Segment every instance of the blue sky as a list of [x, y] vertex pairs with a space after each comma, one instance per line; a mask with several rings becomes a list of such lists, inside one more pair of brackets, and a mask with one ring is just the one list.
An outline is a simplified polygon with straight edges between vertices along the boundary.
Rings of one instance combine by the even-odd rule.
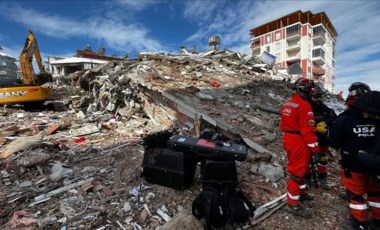
[[108, 55], [116, 54], [121, 56], [128, 51], [133, 59], [138, 52], [152, 51], [162, 51], [178, 53], [181, 46], [189, 48], [196, 46], [201, 52], [208, 49], [207, 41], [210, 36], [218, 35], [222, 38], [220, 48], [227, 48], [250, 56], [249, 43], [249, 30], [257, 26], [298, 10], [307, 11], [314, 13], [325, 11], [335, 27], [338, 33], [336, 60], [336, 71], [335, 92], [343, 91], [346, 97], [347, 89], [352, 82], [362, 81], [370, 85], [373, 90], [380, 90], [380, 0], [362, 0], [358, 1], [330, 0], [287, 1], [283, 0], [260, 1], [242, 0], [204, 0], [200, 1], [180, 0], [165, 1], [157, 0], [111, 0], [107, 1], [95, 0], [76, 0], [35, 1], [31, 0], [13, 1], [1, 0], [0, 5], [0, 45], [5, 53], [17, 57], [22, 49], [29, 29], [33, 31], [37, 38], [40, 50], [44, 59], [52, 55], [70, 57], [75, 54], [76, 49], [83, 49], [88, 43], [94, 51], [101, 47], [105, 47]]

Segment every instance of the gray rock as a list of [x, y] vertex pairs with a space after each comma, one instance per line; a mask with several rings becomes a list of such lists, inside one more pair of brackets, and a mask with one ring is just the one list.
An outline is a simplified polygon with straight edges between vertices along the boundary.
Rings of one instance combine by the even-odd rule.
[[275, 166], [267, 164], [261, 164], [258, 171], [259, 174], [264, 176], [270, 180], [270, 181], [275, 182], [284, 177], [284, 171], [282, 167]]
[[172, 230], [176, 229], [187, 230], [195, 230], [204, 229], [204, 228], [201, 222], [192, 215], [189, 210], [185, 210], [181, 212], [180, 212], [175, 216], [168, 222], [162, 226], [157, 229], [162, 230]]
[[29, 187], [33, 184], [32, 183], [31, 181], [25, 181], [21, 183], [20, 183], [19, 187], [23, 188], [28, 187]]

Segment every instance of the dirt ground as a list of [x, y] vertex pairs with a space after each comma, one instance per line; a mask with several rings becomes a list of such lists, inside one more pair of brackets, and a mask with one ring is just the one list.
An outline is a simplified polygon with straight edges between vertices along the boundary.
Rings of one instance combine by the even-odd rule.
[[251, 229], [269, 230], [272, 229], [291, 229], [304, 230], [327, 229], [342, 229], [341, 224], [342, 220], [349, 218], [348, 202], [342, 199], [340, 195], [344, 190], [340, 182], [340, 171], [336, 159], [334, 159], [330, 162], [329, 175], [328, 179], [330, 184], [330, 190], [327, 191], [320, 188], [318, 189], [312, 189], [308, 192], [314, 196], [314, 200], [305, 202], [304, 203], [307, 208], [312, 211], [313, 215], [311, 219], [306, 219], [289, 214], [285, 210], [285, 206], [283, 207], [271, 216]]

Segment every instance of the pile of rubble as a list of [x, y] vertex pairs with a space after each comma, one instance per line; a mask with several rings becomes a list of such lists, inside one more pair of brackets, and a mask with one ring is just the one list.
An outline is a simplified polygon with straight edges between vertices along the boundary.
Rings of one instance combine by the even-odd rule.
[[[72, 85], [55, 87], [55, 99], [61, 102], [60, 111], [24, 111], [20, 109], [4, 107], [0, 114], [0, 144], [2, 148], [0, 159], [0, 221], [2, 229], [154, 229], [172, 229], [182, 225], [184, 229], [198, 229], [202, 226], [190, 213], [192, 201], [202, 188], [198, 180], [199, 170], [198, 166], [193, 186], [182, 191], [147, 183], [141, 176], [144, 151], [140, 143], [143, 137], [154, 132], [170, 129], [181, 135], [198, 136], [204, 131], [210, 129], [227, 137], [233, 142], [247, 145], [249, 149], [246, 161], [237, 163], [240, 187], [257, 207], [282, 196], [286, 191], [286, 159], [282, 146], [278, 112], [281, 105], [292, 93], [288, 81], [280, 80], [270, 71], [257, 71], [254, 66], [233, 52], [212, 50], [201, 54], [140, 53], [137, 60], [123, 61], [114, 61], [84, 73], [80, 72], [66, 78]], [[339, 110], [344, 108], [343, 103], [331, 94], [328, 100]]]

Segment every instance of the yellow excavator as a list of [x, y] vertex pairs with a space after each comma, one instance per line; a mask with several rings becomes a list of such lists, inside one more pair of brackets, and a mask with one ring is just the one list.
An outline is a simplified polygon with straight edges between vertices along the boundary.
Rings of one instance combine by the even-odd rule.
[[[0, 79], [0, 104], [20, 104], [36, 102], [40, 103], [50, 99], [52, 95], [52, 91], [48, 83], [52, 83], [52, 75], [45, 70], [42, 61], [41, 55], [38, 46], [36, 38], [30, 29], [28, 35], [26, 39], [25, 45], [19, 57], [19, 61], [21, 70], [21, 79], [17, 78], [11, 81], [7, 78], [6, 84], [2, 84], [2, 79]], [[35, 57], [39, 70], [39, 74], [35, 74], [33, 67], [33, 56]]]

